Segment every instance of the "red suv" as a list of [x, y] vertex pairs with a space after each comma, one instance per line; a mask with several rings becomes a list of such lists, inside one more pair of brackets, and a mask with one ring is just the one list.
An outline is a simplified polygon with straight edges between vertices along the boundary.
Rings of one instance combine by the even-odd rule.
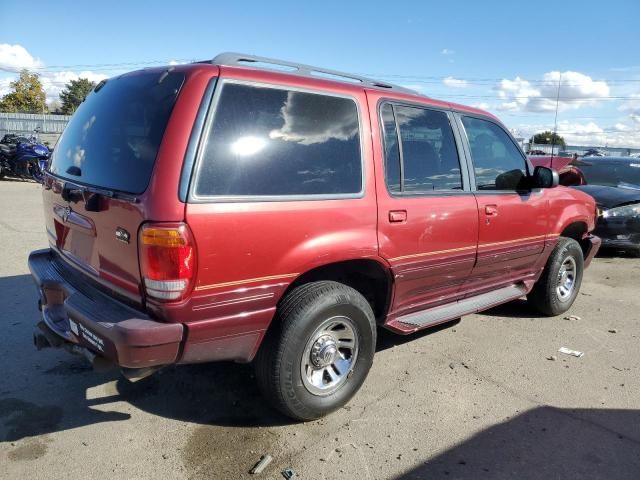
[[166, 365], [229, 360], [255, 363], [260, 388], [279, 410], [296, 419], [315, 419], [345, 404], [361, 386], [373, 362], [378, 325], [404, 335], [524, 296], [547, 315], [558, 315], [572, 306], [585, 269], [601, 241], [591, 235], [597, 210], [591, 196], [559, 186], [557, 174], [548, 168], [532, 166], [505, 127], [494, 116], [477, 109], [431, 99], [398, 86], [314, 67], [238, 54], [222, 54], [211, 61], [131, 72], [100, 83], [77, 110], [59, 141], [44, 182], [43, 199], [50, 248], [31, 253], [28, 264], [40, 294], [42, 317], [34, 336], [37, 347], [59, 346], [120, 367], [129, 379], [141, 378]]

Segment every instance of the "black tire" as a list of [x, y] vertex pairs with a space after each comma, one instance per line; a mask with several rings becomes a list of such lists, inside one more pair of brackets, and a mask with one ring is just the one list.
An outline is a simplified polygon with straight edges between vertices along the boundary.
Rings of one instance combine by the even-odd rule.
[[[576, 240], [564, 237], [560, 237], [546, 264], [541, 276], [527, 297], [530, 304], [544, 315], [555, 316], [566, 312], [574, 302], [581, 285], [584, 269], [584, 261], [582, 249]], [[570, 293], [564, 298], [558, 291], [560, 271], [565, 262], [571, 262], [571, 258], [575, 265], [575, 271], [573, 283]]]
[[[317, 419], [345, 405], [359, 389], [365, 380], [373, 362], [376, 342], [376, 322], [371, 306], [363, 296], [354, 289], [343, 284], [331, 281], [319, 281], [300, 286], [292, 290], [281, 303], [276, 318], [255, 359], [255, 368], [258, 385], [264, 396], [282, 413], [294, 419], [303, 421]], [[303, 379], [303, 357], [307, 362], [309, 345], [316, 345], [313, 340], [322, 326], [332, 319], [347, 322], [351, 330], [356, 348], [352, 364], [331, 393], [319, 394], [310, 391], [309, 380]]]

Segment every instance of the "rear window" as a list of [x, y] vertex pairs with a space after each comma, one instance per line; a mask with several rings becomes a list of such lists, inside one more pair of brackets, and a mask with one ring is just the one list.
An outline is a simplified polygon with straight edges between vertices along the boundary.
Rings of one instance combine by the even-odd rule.
[[98, 91], [92, 92], [80, 106], [71, 119], [55, 148], [50, 169], [53, 174], [74, 181], [103, 188], [137, 194], [142, 193], [147, 187], [163, 135], [177, 97], [185, 78], [184, 74], [175, 72], [147, 72], [109, 79]]
[[348, 98], [275, 88], [232, 83], [224, 83], [201, 160], [195, 188], [195, 196], [257, 196], [332, 195], [358, 194], [362, 189], [362, 172], [358, 112], [355, 101]]

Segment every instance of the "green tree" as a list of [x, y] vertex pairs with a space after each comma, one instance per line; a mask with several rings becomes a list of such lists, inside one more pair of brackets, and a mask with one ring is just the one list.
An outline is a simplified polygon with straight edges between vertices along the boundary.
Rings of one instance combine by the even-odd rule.
[[42, 113], [46, 111], [46, 97], [39, 75], [35, 73], [30, 73], [27, 69], [23, 69], [20, 73], [19, 78], [9, 84], [13, 91], [3, 96], [0, 102], [0, 110], [7, 112], [26, 113]]
[[72, 80], [67, 84], [65, 85], [65, 89], [60, 93], [61, 109], [62, 113], [68, 115], [73, 114], [78, 107], [89, 93], [95, 88], [96, 83], [92, 82], [85, 78], [80, 78], [77, 80]]
[[564, 147], [566, 145], [565, 141], [563, 137], [554, 132], [549, 131], [545, 131], [540, 133], [535, 134], [532, 138], [534, 144], [551, 144]]

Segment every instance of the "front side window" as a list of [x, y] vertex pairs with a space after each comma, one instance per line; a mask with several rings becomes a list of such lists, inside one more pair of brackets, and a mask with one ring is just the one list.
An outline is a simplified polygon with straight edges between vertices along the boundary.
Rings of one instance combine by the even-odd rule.
[[476, 182], [477, 190], [517, 190], [523, 187], [527, 173], [525, 161], [519, 150], [504, 130], [492, 122], [472, 117], [463, 116], [462, 120], [469, 141]]
[[463, 189], [460, 165], [453, 132], [446, 112], [414, 107], [386, 104], [382, 106], [381, 114], [384, 130], [385, 152], [385, 171], [389, 192], [416, 193], [427, 193], [436, 191], [459, 190]]
[[362, 169], [358, 113], [356, 103], [353, 99], [290, 90], [233, 83], [224, 83], [220, 94], [201, 160], [195, 187], [195, 196], [260, 196], [356, 194], [362, 192]]

